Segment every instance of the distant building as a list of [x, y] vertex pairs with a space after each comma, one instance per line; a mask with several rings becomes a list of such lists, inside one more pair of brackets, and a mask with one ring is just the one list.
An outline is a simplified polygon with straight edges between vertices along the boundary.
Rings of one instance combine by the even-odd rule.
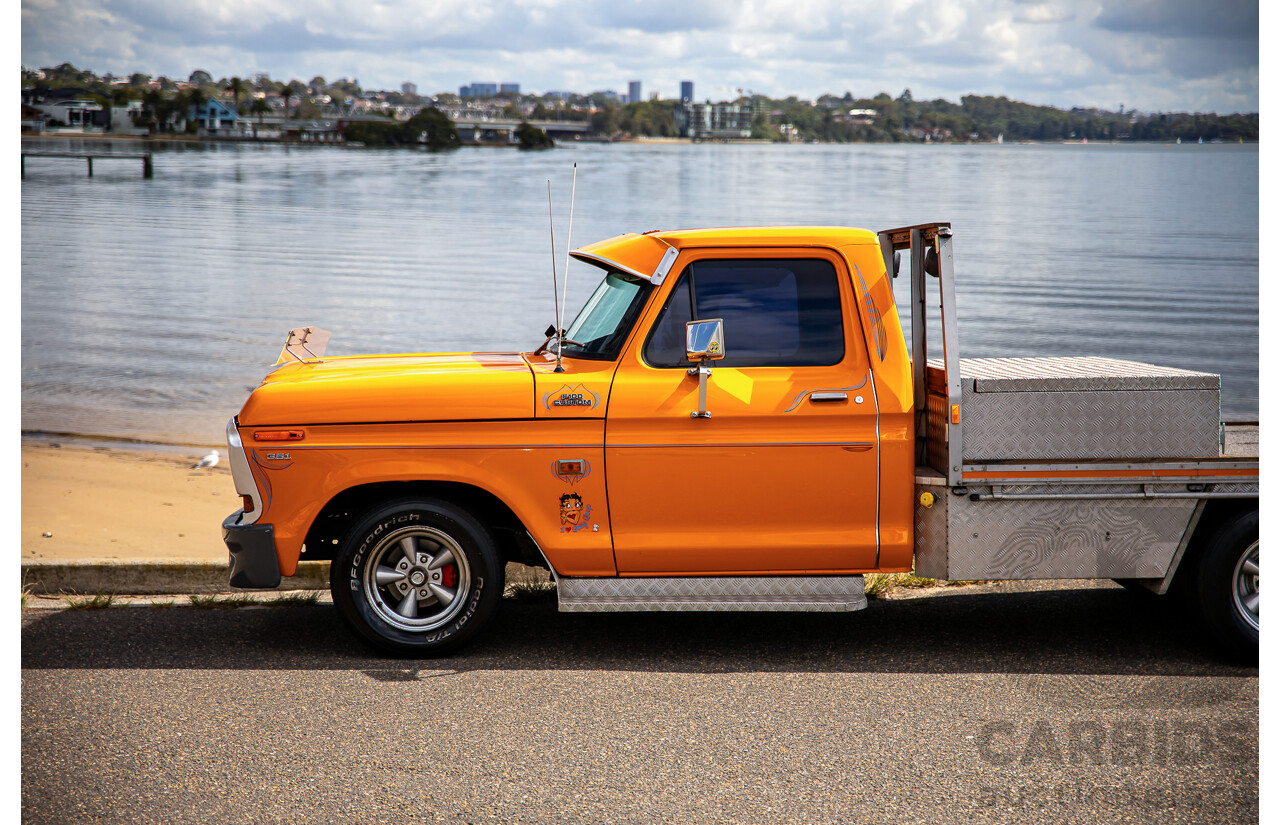
[[216, 98], [211, 98], [201, 105], [198, 111], [194, 105], [188, 106], [187, 119], [196, 121], [199, 128], [208, 134], [216, 134], [220, 132], [228, 133], [234, 130], [239, 117], [235, 110]]
[[701, 139], [724, 140], [750, 138], [755, 111], [750, 99], [744, 98], [730, 103], [682, 104], [676, 107], [673, 113], [676, 126], [681, 136], [697, 140]]
[[417, 87], [415, 83], [409, 82], [404, 82], [401, 87], [402, 93], [407, 96], [417, 96]]
[[475, 98], [492, 97], [498, 94], [498, 84], [494, 83], [472, 83], [471, 85], [460, 87], [459, 93], [459, 97], [466, 98]]
[[501, 83], [498, 93], [520, 95], [520, 83]]
[[630, 81], [628, 85], [628, 103], [637, 103], [642, 101], [641, 81], [635, 80], [637, 81]]
[[690, 104], [693, 102], [694, 94], [694, 83], [691, 81], [682, 81], [680, 85], [680, 101], [685, 104]]
[[37, 108], [45, 117], [48, 126], [69, 131], [104, 131], [109, 125], [109, 115], [100, 104], [89, 98], [89, 92], [81, 89], [55, 89], [41, 93], [31, 90], [24, 94], [24, 102]]
[[878, 110], [872, 109], [851, 109], [847, 111], [847, 116], [852, 123], [860, 125], [871, 125], [879, 114]]

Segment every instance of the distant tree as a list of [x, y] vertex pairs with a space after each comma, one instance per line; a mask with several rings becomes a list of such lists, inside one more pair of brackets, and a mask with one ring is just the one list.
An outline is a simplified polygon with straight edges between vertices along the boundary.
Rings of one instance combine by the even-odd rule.
[[436, 150], [456, 148], [462, 144], [454, 123], [441, 111], [433, 107], [427, 107], [404, 123], [368, 121], [362, 121], [350, 124], [344, 129], [344, 140], [353, 143], [362, 143], [366, 146], [408, 146], [425, 145], [429, 149]]
[[[261, 126], [263, 121], [263, 115], [270, 111], [270, 106], [264, 98], [255, 97], [249, 108], [250, 113], [258, 114], [258, 126]], [[257, 131], [255, 127], [255, 138], [257, 135]]]
[[140, 127], [144, 126], [152, 133], [157, 131], [161, 122], [160, 117], [164, 99], [163, 93], [158, 90], [148, 90], [143, 96], [142, 115], [137, 123]]
[[324, 77], [318, 75], [313, 77], [308, 85], [311, 93], [318, 95], [326, 93], [328, 85]]
[[151, 76], [143, 73], [133, 73], [130, 77], [129, 84], [132, 86], [145, 86], [150, 83]]
[[553, 148], [555, 144], [554, 140], [543, 130], [526, 122], [522, 121], [516, 130], [516, 136], [519, 141], [519, 148], [523, 150], [537, 150]]
[[189, 82], [196, 86], [202, 86], [211, 84], [213, 80], [210, 74], [206, 71], [201, 69], [196, 69], [189, 77]]
[[618, 107], [614, 105], [607, 105], [590, 114], [590, 125], [593, 131], [607, 137], [612, 136], [619, 131], [619, 114]]
[[286, 120], [289, 118], [289, 99], [294, 96], [294, 91], [291, 85], [286, 85], [280, 90], [280, 94], [283, 100], [284, 106], [284, 116]]
[[411, 118], [406, 125], [415, 138], [424, 142], [429, 149], [437, 150], [457, 148], [462, 144], [455, 125], [442, 111], [434, 107], [426, 107]]
[[247, 93], [247, 88], [245, 82], [238, 77], [232, 77], [228, 85], [229, 90], [233, 96], [235, 107], [238, 113], [240, 109], [240, 98]]
[[202, 108], [208, 101], [208, 96], [201, 87], [197, 86], [188, 91], [185, 101], [187, 111], [183, 114], [187, 117], [187, 125], [186, 132], [195, 133], [198, 129]]
[[295, 117], [301, 119], [315, 119], [322, 116], [322, 112], [320, 106], [314, 101], [308, 98], [301, 98], [295, 110]]

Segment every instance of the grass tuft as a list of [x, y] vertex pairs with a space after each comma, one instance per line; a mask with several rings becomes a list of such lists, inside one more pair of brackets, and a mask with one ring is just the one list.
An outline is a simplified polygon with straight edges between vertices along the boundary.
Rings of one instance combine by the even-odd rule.
[[319, 591], [312, 591], [308, 592], [300, 591], [283, 594], [278, 596], [265, 603], [275, 606], [288, 606], [313, 605], [317, 604], [320, 596]]
[[250, 594], [239, 594], [223, 595], [217, 594], [203, 595], [195, 594], [190, 597], [190, 603], [192, 607], [203, 609], [230, 609], [251, 606], [288, 606], [313, 605], [318, 602], [321, 593], [314, 591], [308, 592], [291, 592], [283, 593], [272, 598], [256, 598]]
[[882, 598], [899, 588], [926, 588], [938, 586], [946, 583], [930, 578], [920, 577], [912, 573], [873, 573], [864, 576], [864, 592], [868, 599]]
[[546, 569], [516, 564], [508, 565], [504, 594], [505, 598], [523, 602], [540, 602], [554, 600], [556, 596], [556, 586]]
[[257, 603], [252, 597], [247, 595], [226, 595], [212, 594], [208, 595], [192, 594], [190, 598], [191, 607], [202, 609], [224, 609], [241, 607]]
[[104, 609], [112, 607], [117, 596], [113, 593], [99, 593], [93, 596], [86, 596], [82, 597], [65, 594], [62, 597], [69, 609]]

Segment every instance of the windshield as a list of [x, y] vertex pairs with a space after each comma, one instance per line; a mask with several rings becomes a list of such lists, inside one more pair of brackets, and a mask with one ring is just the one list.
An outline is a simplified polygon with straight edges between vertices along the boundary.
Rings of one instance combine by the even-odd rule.
[[567, 331], [567, 338], [577, 344], [565, 343], [562, 355], [603, 360], [611, 360], [617, 357], [650, 291], [648, 281], [615, 271], [609, 271]]

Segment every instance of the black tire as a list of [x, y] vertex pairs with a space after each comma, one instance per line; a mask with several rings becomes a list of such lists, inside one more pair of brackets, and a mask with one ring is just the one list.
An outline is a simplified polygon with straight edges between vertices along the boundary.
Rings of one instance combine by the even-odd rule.
[[1259, 519], [1257, 510], [1234, 515], [1220, 523], [1203, 547], [1193, 570], [1195, 578], [1188, 583], [1191, 600], [1197, 606], [1208, 632], [1223, 652], [1232, 658], [1256, 662], [1258, 655], [1258, 581]]
[[423, 498], [392, 501], [371, 511], [349, 532], [336, 553], [331, 569], [331, 590], [338, 613], [362, 641], [381, 652], [397, 656], [430, 657], [456, 650], [479, 633], [502, 600], [504, 568], [487, 529], [465, 510], [449, 501]]

